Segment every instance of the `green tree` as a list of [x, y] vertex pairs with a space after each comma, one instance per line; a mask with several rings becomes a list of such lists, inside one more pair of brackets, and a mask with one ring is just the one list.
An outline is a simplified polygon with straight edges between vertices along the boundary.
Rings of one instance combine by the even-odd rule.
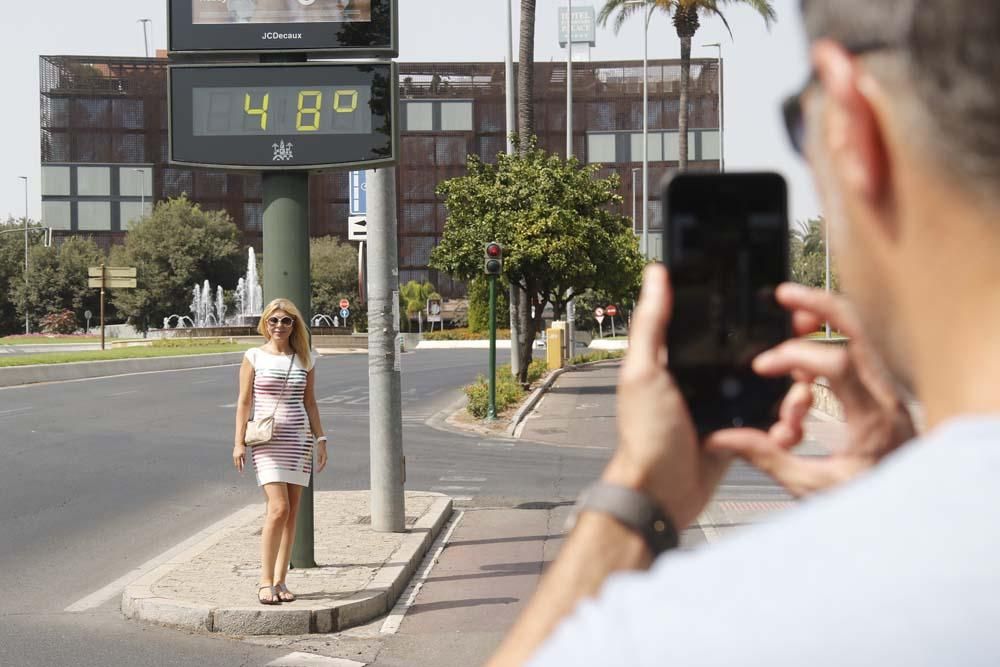
[[[473, 277], [468, 286], [468, 328], [475, 333], [488, 333], [489, 327], [489, 279], [483, 275]], [[503, 279], [497, 281], [496, 300], [497, 326], [501, 329], [507, 328], [508, 324], [509, 302], [508, 296], [509, 292], [508, 286]]]
[[431, 254], [431, 265], [465, 281], [483, 274], [483, 246], [492, 239], [504, 245], [504, 277], [536, 301], [535, 317], [528, 320], [522, 352], [521, 382], [525, 382], [535, 333], [541, 328], [543, 307], [551, 302], [556, 318], [560, 318], [570, 297], [590, 289], [606, 289], [613, 292], [636, 282], [644, 264], [628, 219], [612, 213], [611, 208], [621, 204], [619, 177], [597, 178], [598, 165], [581, 165], [576, 159], [565, 161], [542, 150], [533, 142], [514, 156], [500, 155], [495, 166], [470, 155], [466, 175], [443, 182], [437, 192], [444, 200], [449, 214], [441, 242]]
[[[16, 219], [11, 217], [4, 223], [0, 223], [0, 240], [0, 335], [6, 335], [24, 331], [24, 316], [25, 308], [24, 299], [27, 293], [24, 284], [24, 218]], [[38, 247], [42, 247], [43, 236], [36, 230], [40, 224], [29, 219], [29, 273], [31, 262], [31, 253]], [[32, 331], [37, 330], [37, 321], [39, 314], [33, 314]]]
[[[790, 250], [791, 276], [793, 281], [805, 285], [818, 288], [824, 288], [826, 279], [826, 255], [825, 251], [826, 225], [824, 218], [821, 217], [798, 223], [791, 231]], [[839, 281], [835, 270], [831, 263], [831, 289], [839, 291]]]
[[425, 308], [428, 299], [441, 299], [440, 295], [436, 292], [436, 288], [429, 282], [420, 283], [412, 279], [400, 287], [400, 326], [408, 332], [412, 330], [412, 320], [417, 319], [419, 312]]
[[317, 314], [324, 314], [331, 317], [336, 316], [340, 309], [339, 301], [343, 298], [348, 298], [354, 311], [359, 310], [358, 275], [358, 253], [356, 249], [334, 237], [328, 236], [310, 240], [310, 253], [312, 296], [312, 313]]
[[658, 10], [671, 17], [681, 44], [681, 77], [678, 132], [679, 152], [679, 170], [687, 170], [688, 156], [688, 131], [691, 53], [692, 40], [700, 26], [700, 15], [718, 15], [732, 36], [732, 31], [719, 6], [732, 4], [748, 6], [760, 14], [768, 27], [777, 19], [771, 0], [647, 0], [642, 4], [629, 0], [606, 0], [598, 16], [599, 23], [606, 25], [611, 16], [615, 14], [614, 27], [616, 34], [630, 16], [639, 12], [647, 23], [653, 12]]
[[226, 213], [221, 211], [205, 211], [184, 196], [157, 203], [152, 215], [135, 224], [127, 236], [124, 245], [114, 247], [109, 263], [116, 266], [132, 266], [138, 269], [138, 289], [113, 290], [113, 302], [121, 315], [140, 331], [159, 325], [163, 319], [173, 314], [188, 315], [192, 287], [208, 279], [212, 284], [235, 285], [244, 268], [245, 253], [240, 246], [238, 229]]

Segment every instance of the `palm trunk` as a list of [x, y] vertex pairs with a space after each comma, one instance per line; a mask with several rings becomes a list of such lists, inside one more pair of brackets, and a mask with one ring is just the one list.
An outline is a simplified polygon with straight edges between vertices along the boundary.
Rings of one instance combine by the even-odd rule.
[[679, 171], [686, 171], [688, 166], [688, 135], [689, 113], [688, 106], [690, 75], [692, 38], [700, 26], [697, 7], [690, 7], [686, 9], [677, 9], [672, 19], [681, 42], [681, 70], [678, 129], [679, 158]]
[[519, 46], [519, 55], [517, 73], [517, 97], [518, 131], [520, 142], [520, 151], [524, 153], [531, 139], [535, 134], [535, 122], [533, 101], [535, 21], [535, 10], [536, 0], [521, 0], [521, 8]]
[[524, 336], [519, 342], [521, 354], [521, 366], [518, 381], [523, 385], [528, 385], [528, 369], [532, 360], [532, 356], [535, 337], [537, 331], [536, 320], [531, 317], [531, 305], [532, 297], [536, 292], [530, 288], [521, 292], [519, 308], [520, 335]]

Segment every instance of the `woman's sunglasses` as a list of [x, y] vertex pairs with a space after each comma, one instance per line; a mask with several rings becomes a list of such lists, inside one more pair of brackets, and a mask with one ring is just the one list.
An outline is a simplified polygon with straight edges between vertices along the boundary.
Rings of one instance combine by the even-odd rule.
[[276, 317], [271, 317], [267, 319], [267, 323], [271, 326], [276, 326], [280, 324], [287, 327], [293, 325], [295, 320], [292, 317], [286, 316], [280, 318]]
[[[794, 149], [800, 156], [804, 156], [806, 131], [802, 100], [804, 95], [811, 86], [819, 80], [816, 73], [813, 69], [806, 83], [799, 92], [785, 100], [782, 106], [782, 112], [785, 126], [789, 141]], [[842, 45], [852, 55], [857, 56], [893, 48], [890, 44], [883, 42], [869, 42], [854, 46]]]

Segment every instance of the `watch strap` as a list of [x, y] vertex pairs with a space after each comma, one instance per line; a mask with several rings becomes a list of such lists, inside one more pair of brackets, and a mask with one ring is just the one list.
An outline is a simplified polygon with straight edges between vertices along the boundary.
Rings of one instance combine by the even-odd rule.
[[640, 534], [655, 557], [666, 551], [678, 547], [679, 537], [673, 522], [647, 494], [626, 487], [604, 482], [597, 482], [586, 489], [578, 500], [576, 511], [595, 511], [608, 514], [627, 527]]

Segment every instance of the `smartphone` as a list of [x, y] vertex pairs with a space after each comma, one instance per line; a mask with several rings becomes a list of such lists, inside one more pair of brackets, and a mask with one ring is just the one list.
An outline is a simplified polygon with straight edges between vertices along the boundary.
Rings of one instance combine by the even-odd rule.
[[788, 339], [792, 333], [790, 316], [775, 300], [776, 287], [789, 277], [789, 232], [786, 183], [781, 175], [770, 173], [684, 173], [673, 177], [664, 187], [664, 260], [669, 268], [674, 298], [673, 314], [667, 335], [668, 365], [688, 405], [699, 435], [734, 427], [769, 428], [777, 420], [780, 405], [791, 384], [789, 378], [761, 378], [751, 368], [754, 357]]

